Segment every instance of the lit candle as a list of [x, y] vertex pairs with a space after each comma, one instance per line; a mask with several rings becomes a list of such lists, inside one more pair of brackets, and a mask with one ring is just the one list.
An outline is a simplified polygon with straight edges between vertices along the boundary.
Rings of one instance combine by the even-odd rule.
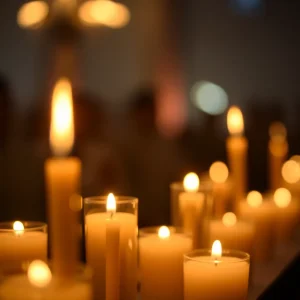
[[67, 278], [74, 273], [74, 269], [79, 259], [79, 236], [78, 209], [80, 209], [80, 197], [76, 196], [80, 189], [81, 163], [79, 159], [75, 157], [67, 157], [72, 148], [74, 140], [74, 127], [73, 116], [72, 89], [70, 83], [67, 79], [60, 79], [56, 85], [53, 93], [52, 106], [52, 112], [50, 134], [50, 144], [55, 157], [47, 160], [45, 164], [45, 170], [48, 205], [51, 248], [51, 252], [53, 263], [53, 269], [54, 273], [62, 277]]
[[218, 300], [223, 299], [238, 300], [247, 299], [249, 272], [249, 256], [247, 253], [230, 250], [222, 252], [222, 246], [219, 240], [213, 242], [212, 251], [204, 250], [197, 250], [184, 256], [184, 300], [199, 300], [203, 299]]
[[[112, 288], [119, 283], [119, 300], [136, 299], [137, 293], [137, 199], [128, 197], [115, 197], [116, 205], [112, 220], [110, 220], [111, 216], [111, 212], [107, 211], [107, 199], [103, 200], [103, 197], [93, 197], [85, 199], [85, 217], [86, 239], [86, 257], [88, 265], [93, 269], [93, 277], [94, 299], [99, 300], [105, 299], [108, 292], [106, 288]], [[119, 270], [117, 264], [117, 254], [118, 243], [117, 238], [119, 230], [119, 249], [120, 257]], [[112, 284], [106, 282], [108, 273], [106, 271], [110, 271], [110, 279]], [[117, 274], [119, 271], [119, 278], [112, 279], [113, 274]], [[108, 226], [114, 227], [110, 232]], [[115, 254], [110, 253], [111, 251]]]
[[229, 173], [227, 166], [223, 162], [217, 161], [212, 164], [209, 170], [209, 176], [213, 184], [213, 188], [214, 210], [214, 215], [217, 217], [221, 217], [228, 209], [229, 203], [231, 199], [232, 195], [232, 182], [228, 179]]
[[230, 135], [227, 139], [226, 144], [228, 159], [231, 172], [234, 183], [236, 206], [235, 204], [235, 209], [238, 209], [238, 202], [244, 198], [247, 188], [247, 157], [248, 143], [247, 139], [243, 136], [244, 128], [244, 123], [243, 116], [241, 111], [238, 107], [234, 106], [229, 109], [227, 116], [227, 124]]
[[276, 210], [275, 235], [279, 242], [289, 239], [299, 220], [299, 205], [295, 199], [292, 199], [292, 196], [288, 189], [283, 188], [279, 188], [274, 192], [273, 199], [275, 204], [277, 208]]
[[285, 127], [281, 122], [275, 122], [270, 125], [269, 131], [270, 138], [269, 145], [269, 165], [270, 187], [273, 191], [274, 190], [280, 187], [281, 183], [281, 169], [284, 161], [285, 161], [288, 150], [288, 144], [286, 138], [287, 133]]
[[109, 194], [107, 200], [107, 212], [110, 214], [107, 219], [106, 226], [106, 296], [105, 300], [119, 300], [119, 293], [120, 265], [120, 222], [114, 218], [116, 211], [116, 202], [113, 194]]
[[168, 227], [162, 225], [159, 229], [155, 227], [142, 229], [140, 232], [139, 247], [139, 256], [141, 279], [141, 298], [144, 300], [163, 300], [167, 299], [178, 300], [183, 300], [183, 254], [192, 250], [192, 238], [177, 231], [173, 228], [169, 229]]
[[92, 295], [90, 286], [88, 283], [79, 281], [74, 281], [70, 278], [67, 284], [63, 285], [52, 275], [51, 271], [46, 263], [39, 260], [34, 260], [29, 266], [26, 274], [13, 275], [6, 278], [0, 288], [0, 298], [3, 300], [24, 300], [22, 299], [31, 300], [64, 300], [68, 299], [77, 300], [92, 300]]
[[248, 253], [252, 253], [254, 237], [255, 228], [253, 223], [243, 220], [238, 220], [235, 214], [231, 212], [226, 212], [223, 216], [221, 220], [212, 220], [210, 223], [210, 243], [217, 239], [222, 241], [223, 247], [227, 249], [233, 249], [243, 251]]
[[201, 192], [198, 191], [200, 182], [198, 175], [194, 173], [190, 173], [185, 176], [183, 184], [185, 191], [179, 194], [179, 209], [182, 221], [182, 225], [185, 233], [192, 234], [193, 240], [193, 247], [196, 248], [201, 247], [205, 247], [206, 234], [205, 229], [203, 226], [203, 218], [202, 213], [204, 210], [204, 205], [205, 195]]
[[248, 193], [246, 201], [241, 201], [239, 209], [240, 213], [240, 217], [247, 219], [254, 222], [255, 226], [255, 233], [254, 240], [255, 246], [253, 249], [253, 259], [259, 261], [268, 260], [272, 258], [274, 237], [274, 223], [275, 213], [274, 204], [270, 201], [263, 201], [262, 195], [257, 191], [252, 191]]
[[35, 259], [47, 260], [47, 235], [46, 224], [37, 222], [24, 222], [16, 221], [13, 223], [8, 222], [6, 223], [0, 223], [0, 269], [19, 269], [23, 263]]

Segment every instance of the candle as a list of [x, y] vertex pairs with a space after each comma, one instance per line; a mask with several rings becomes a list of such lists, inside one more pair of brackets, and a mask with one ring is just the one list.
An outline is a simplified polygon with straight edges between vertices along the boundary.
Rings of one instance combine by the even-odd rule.
[[217, 217], [221, 217], [228, 209], [229, 203], [231, 199], [232, 195], [232, 182], [228, 179], [229, 173], [227, 166], [223, 162], [217, 161], [212, 164], [209, 170], [209, 176], [213, 183], [213, 188], [214, 210], [214, 215]]
[[253, 256], [254, 260], [260, 261], [267, 260], [272, 258], [273, 243], [274, 231], [274, 223], [275, 213], [274, 204], [270, 201], [263, 201], [262, 195], [257, 191], [250, 191], [247, 196], [247, 200], [240, 202], [240, 206], [239, 209], [241, 217], [253, 221], [255, 225], [255, 233], [254, 240], [255, 246], [253, 250]]
[[269, 166], [270, 186], [272, 190], [279, 188], [281, 184], [281, 169], [284, 161], [285, 161], [288, 150], [288, 144], [286, 140], [286, 136], [287, 134], [285, 126], [280, 122], [275, 122], [270, 125], [269, 132], [270, 137], [269, 146]]
[[183, 184], [185, 191], [179, 194], [179, 208], [182, 221], [182, 225], [185, 233], [192, 234], [193, 240], [193, 247], [196, 248], [204, 245], [206, 237], [206, 230], [203, 226], [203, 221], [204, 201], [205, 197], [204, 193], [198, 191], [200, 182], [196, 173], [190, 173], [185, 176]]
[[3, 300], [24, 300], [22, 299], [31, 300], [64, 300], [68, 299], [77, 300], [92, 300], [92, 295], [90, 285], [86, 282], [77, 280], [75, 281], [71, 279], [63, 285], [61, 285], [59, 280], [52, 275], [51, 271], [45, 262], [38, 260], [34, 260], [29, 266], [26, 275], [20, 274], [7, 277], [3, 280], [0, 289], [0, 298]]
[[227, 116], [227, 124], [230, 135], [227, 139], [226, 144], [227, 152], [229, 163], [230, 168], [234, 183], [235, 197], [235, 209], [238, 209], [238, 202], [244, 198], [247, 188], [247, 157], [248, 143], [247, 139], [243, 136], [244, 126], [244, 122], [242, 113], [238, 107], [234, 106], [229, 109]]
[[74, 268], [79, 258], [79, 229], [77, 208], [80, 207], [80, 197], [76, 196], [80, 188], [81, 161], [75, 157], [66, 157], [72, 148], [74, 140], [74, 125], [73, 118], [72, 89], [70, 83], [67, 79], [60, 79], [56, 85], [54, 90], [52, 102], [52, 113], [50, 133], [50, 144], [55, 157], [47, 160], [45, 164], [45, 172], [48, 203], [51, 248], [51, 252], [53, 263], [53, 272], [60, 276], [66, 278], [74, 273]]
[[292, 196], [288, 189], [282, 188], [278, 188], [274, 193], [273, 199], [276, 207], [275, 235], [279, 242], [289, 239], [299, 220], [299, 203], [294, 199], [292, 199]]
[[[120, 283], [119, 294], [119, 300], [135, 299], [137, 294], [137, 203], [137, 199], [129, 197], [116, 197], [116, 211], [113, 215], [113, 220], [115, 227], [115, 235], [109, 237], [108, 226], [110, 223], [111, 213], [107, 212], [106, 201], [106, 197], [92, 197], [85, 199], [85, 217], [86, 239], [86, 255], [87, 263], [92, 267], [94, 275], [93, 277], [94, 299], [99, 300], [105, 299], [106, 295], [106, 289], [108, 285], [106, 278], [108, 268], [111, 268], [112, 272], [118, 272], [117, 266], [112, 264], [117, 262], [117, 242], [115, 238], [118, 226], [119, 228], [119, 251], [120, 255], [119, 274], [119, 278], [115, 278], [114, 284]], [[114, 254], [107, 256], [112, 246], [115, 247]], [[110, 237], [111, 243], [106, 239]]]
[[214, 240], [221, 240], [224, 248], [229, 249], [233, 249], [243, 251], [248, 253], [252, 253], [252, 249], [253, 245], [255, 228], [253, 223], [242, 220], [238, 220], [235, 214], [231, 212], [228, 212], [224, 214], [222, 219], [212, 220], [210, 223], [210, 243], [213, 243]]
[[186, 255], [184, 259], [184, 300], [200, 300], [204, 299], [217, 300], [223, 299], [238, 300], [243, 300], [247, 299], [249, 272], [249, 256], [247, 253], [230, 250], [222, 252], [222, 247], [220, 241], [216, 240], [214, 243], [211, 251], [207, 250], [197, 250]]
[[105, 300], [119, 300], [119, 295], [120, 263], [120, 222], [114, 218], [116, 211], [116, 202], [113, 194], [109, 194], [107, 200], [107, 212], [112, 214], [108, 218], [106, 222], [106, 296]]
[[184, 254], [192, 250], [192, 238], [182, 233], [174, 228], [169, 229], [168, 227], [164, 226], [158, 228], [154, 227], [148, 228], [140, 230], [139, 249], [139, 264], [141, 276], [141, 298], [144, 300], [163, 300], [167, 299], [178, 300], [183, 300], [183, 254]]
[[1, 269], [14, 269], [18, 270], [22, 265], [22, 263], [36, 259], [47, 260], [47, 228], [46, 224], [38, 222], [24, 222], [16, 221], [13, 223], [9, 222], [5, 223], [0, 223], [0, 265]]

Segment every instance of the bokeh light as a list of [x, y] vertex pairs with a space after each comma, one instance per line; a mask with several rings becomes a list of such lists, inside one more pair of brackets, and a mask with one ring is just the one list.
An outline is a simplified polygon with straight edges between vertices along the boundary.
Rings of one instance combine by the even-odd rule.
[[276, 205], [281, 208], [287, 207], [290, 204], [292, 196], [291, 195], [290, 191], [285, 188], [278, 188], [274, 193], [274, 194], [273, 198]]
[[170, 231], [168, 227], [166, 226], [162, 226], [159, 228], [158, 235], [160, 239], [166, 239], [170, 237]]
[[194, 192], [198, 190], [200, 183], [200, 181], [198, 175], [196, 173], [190, 172], [192, 173], [188, 173], [184, 178], [183, 184], [184, 186], [185, 191], [190, 192]]
[[228, 212], [224, 214], [222, 218], [222, 223], [223, 221], [224, 226], [229, 227], [231, 227], [235, 225], [237, 221], [237, 218], [235, 214], [231, 212]]
[[212, 115], [218, 115], [223, 113], [227, 109], [228, 105], [228, 98], [227, 94], [223, 88], [211, 82], [206, 81], [197, 82], [193, 87], [191, 92], [192, 100], [195, 106], [206, 113]]
[[227, 180], [229, 173], [228, 168], [225, 163], [221, 162], [222, 161], [217, 161], [212, 164], [209, 170], [209, 175], [212, 181], [213, 181], [216, 183], [223, 183]]
[[261, 205], [263, 201], [263, 199], [261, 193], [257, 191], [250, 191], [247, 196], [247, 202], [249, 205], [249, 206], [253, 207], [257, 207], [261, 206]]
[[231, 106], [227, 114], [227, 124], [228, 130], [231, 135], [239, 135], [243, 134], [244, 128], [244, 122], [243, 115], [239, 107], [235, 106]]
[[294, 160], [288, 160], [283, 164], [281, 172], [283, 179], [288, 183], [293, 184], [299, 181], [300, 179], [300, 167], [299, 163]]
[[50, 282], [52, 278], [52, 275], [50, 270], [46, 263], [40, 260], [34, 260], [29, 266], [27, 273], [28, 279], [30, 283], [34, 286], [41, 288], [46, 287]]
[[269, 130], [269, 134], [271, 139], [274, 140], [283, 141], [286, 139], [287, 133], [287, 132], [286, 128], [284, 124], [280, 122], [274, 122], [270, 125]]

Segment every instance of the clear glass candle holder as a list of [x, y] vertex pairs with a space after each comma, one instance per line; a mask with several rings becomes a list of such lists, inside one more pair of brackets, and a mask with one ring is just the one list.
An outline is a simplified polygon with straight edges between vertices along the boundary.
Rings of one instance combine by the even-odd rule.
[[47, 260], [48, 237], [46, 224], [41, 222], [25, 221], [17, 221], [13, 222], [4, 222], [0, 223], [0, 268], [3, 270], [9, 270], [12, 272], [20, 270], [22, 268], [22, 264], [27, 261], [31, 261], [35, 259]]
[[13, 274], [4, 272], [1, 273], [0, 288], [0, 300], [24, 300], [22, 299], [30, 300], [64, 300], [68, 299], [77, 300], [93, 300], [91, 280], [92, 280], [92, 273], [91, 268], [81, 264], [78, 264], [74, 276], [65, 278], [57, 277], [52, 272], [52, 264], [45, 261], [37, 260], [29, 262], [27, 261], [23, 263], [23, 268]]
[[171, 195], [170, 202], [171, 212], [171, 220], [173, 226], [183, 228], [186, 233], [191, 233], [193, 237], [193, 249], [201, 248], [205, 248], [209, 247], [209, 222], [213, 215], [213, 206], [212, 185], [211, 181], [201, 181], [197, 191], [191, 192], [185, 190], [182, 182], [175, 182], [170, 185]]
[[[121, 196], [115, 196], [116, 208], [114, 213], [107, 212], [107, 196], [102, 196], [98, 197], [92, 197], [84, 199], [85, 229], [86, 256], [87, 263], [92, 267], [94, 275], [93, 285], [94, 289], [94, 296], [95, 300], [105, 299], [108, 286], [118, 285], [120, 300], [136, 299], [137, 291], [137, 246], [138, 224], [138, 199], [133, 197]], [[119, 243], [119, 257], [113, 259], [112, 262], [118, 261], [119, 269], [119, 274], [112, 285], [107, 279], [106, 271], [108, 263], [110, 264], [108, 256], [111, 255], [110, 246], [108, 239], [109, 234], [109, 224], [113, 221], [119, 236], [117, 243]]]
[[222, 250], [222, 256], [218, 257], [212, 254], [212, 250], [208, 249], [201, 249], [190, 252], [184, 255], [184, 300], [195, 300], [199, 299], [199, 294], [204, 299], [218, 300], [223, 298], [234, 300], [243, 300], [247, 299], [248, 291], [249, 274], [250, 266], [250, 255], [244, 252], [233, 250]]

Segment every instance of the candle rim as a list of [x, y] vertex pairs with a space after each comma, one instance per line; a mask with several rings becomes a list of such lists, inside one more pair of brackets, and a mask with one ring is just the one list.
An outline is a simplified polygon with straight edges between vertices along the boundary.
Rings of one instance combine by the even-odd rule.
[[[119, 196], [114, 195], [117, 206], [119, 204], [138, 204], [138, 199], [137, 197], [129, 196]], [[84, 203], [87, 204], [105, 204], [106, 206], [107, 196], [103, 195], [104, 196], [95, 196], [87, 197], [84, 199]]]
[[[21, 231], [26, 232], [35, 232], [33, 231], [47, 232], [47, 227], [48, 227], [46, 223], [37, 221], [25, 221], [19, 220], [24, 226], [24, 230]], [[16, 231], [13, 229], [13, 225], [16, 220], [12, 221], [2, 222], [0, 222], [0, 233], [13, 233]]]
[[[185, 262], [190, 261], [194, 261], [198, 263], [201, 263], [212, 264], [216, 261], [212, 255], [212, 249], [197, 249], [192, 251], [185, 254], [184, 253], [184, 258]], [[233, 264], [243, 262], [248, 262], [248, 264], [250, 260], [250, 256], [248, 253], [241, 251], [232, 249], [222, 249], [222, 257], [221, 256], [219, 260], [221, 264], [222, 262], [222, 258], [224, 257], [229, 257], [236, 258], [236, 261], [232, 261], [228, 262], [227, 260], [226, 264]], [[200, 258], [205, 256], [206, 257], [211, 257], [211, 261], [203, 260]]]

